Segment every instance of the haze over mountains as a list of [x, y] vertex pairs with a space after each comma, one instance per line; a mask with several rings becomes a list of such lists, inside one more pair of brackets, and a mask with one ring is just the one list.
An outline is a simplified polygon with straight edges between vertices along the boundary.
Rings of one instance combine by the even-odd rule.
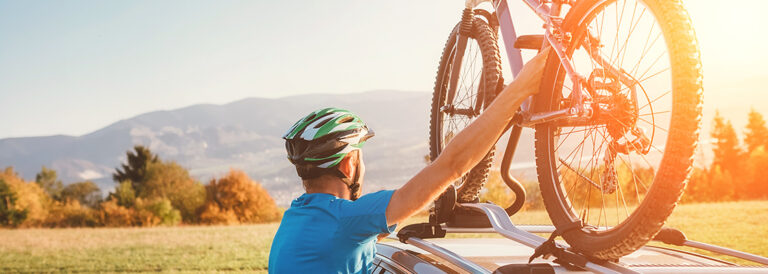
[[[115, 185], [111, 178], [115, 168], [124, 161], [126, 151], [139, 144], [146, 146], [165, 160], [173, 160], [190, 170], [191, 174], [203, 183], [224, 174], [231, 168], [241, 169], [264, 186], [282, 207], [303, 191], [294, 169], [285, 158], [284, 141], [280, 138], [294, 122], [315, 109], [331, 106], [348, 109], [360, 115], [376, 133], [376, 137], [366, 144], [364, 158], [366, 162], [366, 192], [398, 187], [425, 165], [424, 156], [428, 154], [428, 130], [431, 93], [382, 90], [350, 94], [318, 94], [294, 96], [274, 99], [249, 98], [222, 105], [201, 104], [173, 110], [150, 112], [117, 122], [91, 133], [80, 136], [68, 136], [64, 135], [0, 139], [0, 167], [13, 166], [26, 180], [32, 180], [43, 165], [58, 171], [60, 178], [66, 183], [90, 180], [98, 184], [104, 193], [111, 192]], [[534, 179], [532, 130], [525, 129], [512, 166], [516, 174], [522, 174], [524, 179]], [[707, 140], [713, 110], [711, 105], [705, 112], [702, 140]], [[747, 113], [720, 112], [740, 123], [738, 117]], [[711, 145], [705, 141], [700, 149], [705, 155]], [[697, 157], [698, 164], [706, 163], [708, 156]], [[503, 149], [507, 138], [503, 138], [496, 149]]]
[[297, 120], [315, 109], [330, 106], [348, 109], [360, 115], [376, 133], [376, 137], [366, 144], [365, 156], [367, 171], [366, 192], [399, 186], [424, 165], [424, 157], [428, 152], [428, 133], [430, 92], [373, 91], [364, 93], [337, 95], [323, 94], [303, 95], [276, 99], [250, 98], [223, 105], [197, 105], [169, 111], [155, 111], [120, 121], [94, 132], [81, 136], [56, 136], [0, 139], [0, 167], [13, 166], [25, 179], [32, 180], [43, 164], [54, 169], [66, 183], [93, 179], [105, 192], [113, 190], [112, 172], [125, 158], [125, 152], [137, 144], [145, 145], [166, 160], [174, 160], [190, 170], [191, 174], [204, 183], [214, 177], [222, 175], [231, 168], [241, 169], [263, 184], [282, 206], [303, 191], [293, 168], [286, 159], [282, 134]]

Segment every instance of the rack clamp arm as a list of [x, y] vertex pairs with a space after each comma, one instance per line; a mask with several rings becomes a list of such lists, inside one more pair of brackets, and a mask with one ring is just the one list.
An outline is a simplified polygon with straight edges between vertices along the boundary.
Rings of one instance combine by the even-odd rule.
[[555, 242], [555, 238], [569, 231], [583, 228], [582, 222], [578, 221], [562, 227], [555, 230], [545, 242], [535, 248], [534, 253], [529, 259], [529, 264], [538, 257], [543, 256], [545, 259], [551, 255], [557, 258], [553, 261], [564, 266], [568, 265], [577, 267], [585, 270], [586, 265], [590, 260], [582, 254], [575, 253], [569, 250]]
[[416, 237], [421, 239], [436, 238], [442, 238], [446, 236], [446, 231], [438, 224], [430, 222], [428, 223], [421, 223], [413, 224], [406, 226], [399, 231], [398, 230], [397, 237], [401, 242], [405, 244], [409, 237]]

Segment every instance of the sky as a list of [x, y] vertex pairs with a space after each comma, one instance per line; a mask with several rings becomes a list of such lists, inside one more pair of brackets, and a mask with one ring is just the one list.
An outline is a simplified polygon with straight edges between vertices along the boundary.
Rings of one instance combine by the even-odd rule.
[[[352, 93], [373, 90], [431, 91], [441, 50], [452, 27], [460, 18], [463, 1], [428, 0], [412, 1], [189, 1], [4, 1], [0, 0], [0, 138], [64, 134], [78, 136], [148, 111], [173, 109], [199, 103], [221, 104], [249, 97], [277, 97], [313, 93]], [[768, 52], [763, 49], [768, 39], [758, 30], [768, 27], [763, 11], [768, 10], [768, 0], [745, 0], [734, 6], [729, 1], [687, 0], [686, 4], [698, 34], [705, 71], [705, 109], [730, 109], [743, 110], [768, 98], [760, 93], [762, 79], [768, 78]], [[525, 34], [541, 33], [541, 23], [521, 2], [512, 0], [510, 4], [518, 33]], [[730, 105], [717, 105], [727, 96]], [[728, 93], [736, 87], [747, 92]]]

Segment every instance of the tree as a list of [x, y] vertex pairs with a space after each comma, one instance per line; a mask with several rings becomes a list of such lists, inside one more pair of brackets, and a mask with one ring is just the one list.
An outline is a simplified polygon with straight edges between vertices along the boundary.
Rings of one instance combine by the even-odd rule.
[[747, 163], [748, 173], [749, 178], [748, 181], [748, 187], [746, 193], [748, 198], [752, 198], [763, 199], [768, 198], [768, 178], [764, 175], [766, 170], [768, 170], [768, 147], [762, 146], [758, 146], [755, 150], [750, 151]]
[[237, 170], [231, 170], [227, 175], [217, 180], [212, 180], [206, 187], [208, 194], [204, 208], [201, 214], [201, 221], [205, 223], [211, 224], [256, 223], [276, 221], [280, 219], [281, 215], [274, 201], [265, 189], [259, 184], [250, 179], [244, 172]]
[[686, 187], [685, 192], [681, 199], [682, 202], [700, 202], [714, 199], [717, 194], [714, 187], [711, 186], [712, 182], [710, 179], [709, 171], [703, 168], [698, 167], [694, 167], [691, 172], [688, 183]]
[[11, 167], [7, 167], [0, 175], [0, 180], [4, 180], [16, 197], [15, 206], [16, 210], [22, 210], [27, 212], [26, 217], [20, 225], [24, 227], [37, 226], [41, 225], [46, 219], [48, 215], [48, 208], [51, 202], [47, 193], [36, 183], [24, 181]]
[[133, 207], [136, 199], [136, 195], [135, 191], [132, 186], [132, 181], [124, 181], [119, 184], [120, 185], [116, 188], [114, 193], [110, 193], [108, 200], [114, 200], [119, 206], [128, 207]]
[[725, 120], [717, 111], [714, 118], [714, 125], [711, 134], [714, 143], [713, 154], [714, 152], [713, 166], [717, 165], [730, 172], [732, 172], [736, 169], [735, 166], [740, 159], [742, 153], [739, 147], [739, 140], [733, 127], [730, 121]]
[[27, 216], [27, 210], [21, 210], [17, 209], [16, 204], [17, 198], [15, 193], [11, 189], [7, 183], [2, 179], [0, 179], [0, 225], [4, 225], [17, 226], [25, 220]]
[[147, 170], [150, 164], [159, 162], [158, 156], [154, 154], [147, 148], [138, 144], [137, 146], [134, 146], [134, 152], [130, 151], [126, 152], [127, 159], [127, 163], [121, 165], [123, 169], [117, 168], [113, 176], [113, 180], [118, 183], [125, 181], [131, 181], [133, 189], [140, 193], [142, 185], [146, 180], [146, 176]]
[[766, 123], [762, 115], [753, 109], [752, 108], [748, 115], [748, 122], [746, 128], [744, 143], [745, 143], [749, 152], [753, 151], [757, 149], [758, 147], [763, 146], [768, 148], [768, 127], [766, 127]]
[[174, 162], [169, 162], [157, 161], [150, 164], [147, 168], [145, 176], [145, 182], [136, 189], [137, 197], [148, 199], [162, 198], [166, 198], [171, 202], [172, 206], [180, 211], [183, 220], [187, 222], [196, 222], [198, 218], [198, 211], [204, 203], [206, 195], [204, 186], [192, 178], [186, 169]]
[[92, 182], [87, 181], [85, 182], [80, 182], [71, 184], [66, 186], [61, 192], [61, 200], [66, 201], [70, 200], [73, 201], [77, 201], [81, 204], [92, 208], [96, 208], [101, 201], [102, 196], [100, 188]]
[[710, 178], [710, 184], [711, 188], [709, 190], [710, 194], [708, 195], [709, 201], [724, 201], [733, 200], [735, 197], [734, 179], [732, 174], [727, 170], [723, 170], [718, 166], [714, 166], [711, 171]]
[[42, 169], [36, 176], [35, 182], [47, 193], [52, 198], [56, 200], [60, 200], [63, 187], [62, 181], [58, 179], [56, 170], [49, 169], [42, 165]]

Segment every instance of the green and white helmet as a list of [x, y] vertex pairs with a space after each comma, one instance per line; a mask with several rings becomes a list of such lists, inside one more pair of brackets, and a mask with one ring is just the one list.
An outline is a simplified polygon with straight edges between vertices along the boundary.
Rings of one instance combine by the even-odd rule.
[[335, 167], [351, 152], [360, 149], [366, 140], [374, 136], [374, 132], [356, 115], [347, 110], [335, 108], [325, 108], [313, 112], [296, 122], [283, 137], [286, 141], [286, 147], [288, 154], [288, 159], [299, 169], [299, 167], [327, 169]]

